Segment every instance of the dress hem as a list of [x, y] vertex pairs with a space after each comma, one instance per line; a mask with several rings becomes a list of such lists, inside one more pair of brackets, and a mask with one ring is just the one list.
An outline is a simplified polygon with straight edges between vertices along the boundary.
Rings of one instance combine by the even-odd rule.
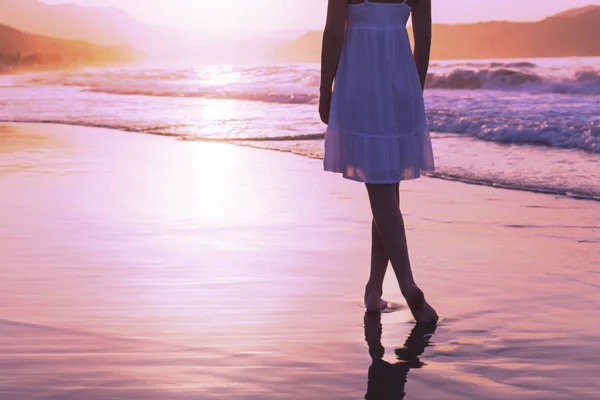
[[335, 170], [326, 168], [325, 166], [324, 171], [336, 174], [340, 174], [343, 179], [365, 184], [394, 184], [406, 181], [410, 181], [419, 179], [424, 175], [420, 174], [416, 176], [402, 179], [380, 180], [363, 180], [358, 177], [354, 177], [347, 174], [342, 171]]
[[379, 136], [364, 134], [350, 130], [344, 130], [330, 125], [327, 130], [325, 136], [325, 152], [323, 162], [324, 171], [339, 173], [346, 179], [363, 183], [386, 184], [417, 179], [425, 172], [435, 172], [435, 167], [429, 134], [427, 128], [423, 128], [421, 133], [414, 131], [409, 134], [390, 136]]

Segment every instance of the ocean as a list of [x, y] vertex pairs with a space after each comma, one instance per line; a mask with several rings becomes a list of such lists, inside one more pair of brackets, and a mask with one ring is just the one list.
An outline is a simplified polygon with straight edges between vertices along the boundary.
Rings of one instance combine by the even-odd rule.
[[[600, 200], [600, 58], [434, 61], [431, 66], [425, 98], [437, 167], [434, 177], [487, 185], [595, 200]], [[0, 76], [0, 121], [51, 123], [103, 127], [150, 134], [167, 135], [183, 140], [220, 141], [294, 153], [309, 157], [322, 158], [325, 126], [319, 121], [317, 110], [319, 78], [319, 64], [280, 64], [276, 65], [241, 65], [170, 67], [147, 66], [36, 73]]]

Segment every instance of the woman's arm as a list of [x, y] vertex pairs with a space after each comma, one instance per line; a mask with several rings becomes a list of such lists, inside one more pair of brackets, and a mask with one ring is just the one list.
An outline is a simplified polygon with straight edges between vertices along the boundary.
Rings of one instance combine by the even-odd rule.
[[327, 124], [329, 120], [329, 115], [333, 84], [337, 70], [344, 42], [347, 7], [347, 0], [329, 0], [327, 14], [327, 20], [323, 35], [323, 40], [321, 62], [321, 70], [320, 101], [319, 110], [322, 121]]
[[432, 17], [431, 0], [417, 0], [412, 11], [412, 21], [414, 36], [414, 58], [421, 82], [422, 88], [424, 90], [429, 65], [432, 36]]

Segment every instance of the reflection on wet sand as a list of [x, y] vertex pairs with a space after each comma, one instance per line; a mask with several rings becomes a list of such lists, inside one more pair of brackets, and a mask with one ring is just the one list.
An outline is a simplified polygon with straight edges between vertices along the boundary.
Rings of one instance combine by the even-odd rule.
[[385, 349], [381, 342], [382, 333], [381, 314], [366, 314], [364, 320], [365, 339], [369, 349], [369, 354], [372, 359], [372, 363], [368, 371], [368, 386], [365, 400], [404, 399], [405, 393], [405, 387], [410, 369], [426, 366], [419, 358], [431, 343], [431, 338], [435, 332], [437, 325], [427, 324], [416, 324], [402, 347], [395, 349], [397, 361], [393, 364], [383, 360]]

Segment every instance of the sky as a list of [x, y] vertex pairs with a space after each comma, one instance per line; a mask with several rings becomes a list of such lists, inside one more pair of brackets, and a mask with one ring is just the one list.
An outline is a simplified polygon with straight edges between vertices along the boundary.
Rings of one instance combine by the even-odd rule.
[[[322, 28], [325, 18], [327, 0], [41, 0], [48, 4], [67, 3], [77, 3], [81, 5], [100, 6], [113, 6], [124, 10], [140, 20], [150, 23], [188, 30], [225, 30], [233, 28], [240, 31], [313, 30]], [[567, 9], [593, 4], [600, 5], [600, 0], [432, 0], [434, 23], [458, 23], [494, 20], [534, 21]]]

